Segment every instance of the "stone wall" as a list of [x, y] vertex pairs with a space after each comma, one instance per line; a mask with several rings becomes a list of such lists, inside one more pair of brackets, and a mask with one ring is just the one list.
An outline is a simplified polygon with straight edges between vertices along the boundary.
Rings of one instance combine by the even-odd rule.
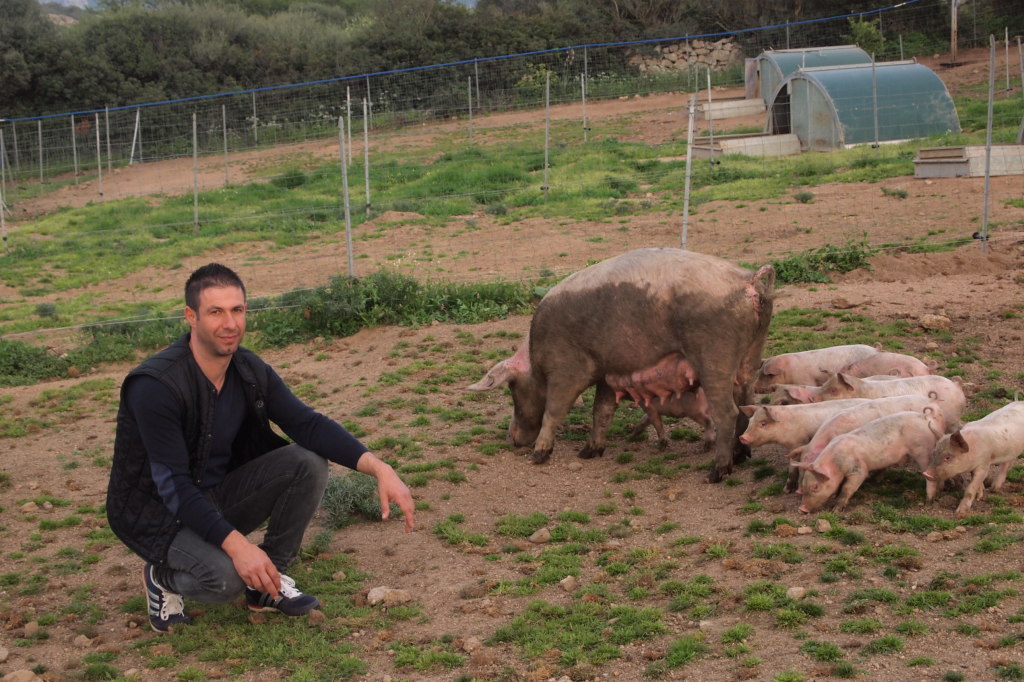
[[741, 47], [731, 40], [725, 38], [717, 41], [694, 40], [677, 43], [658, 44], [653, 49], [655, 53], [636, 54], [629, 58], [628, 63], [636, 67], [643, 73], [653, 73], [677, 71], [685, 71], [695, 68], [702, 71], [709, 68], [713, 71], [722, 71], [744, 64], [744, 55]]

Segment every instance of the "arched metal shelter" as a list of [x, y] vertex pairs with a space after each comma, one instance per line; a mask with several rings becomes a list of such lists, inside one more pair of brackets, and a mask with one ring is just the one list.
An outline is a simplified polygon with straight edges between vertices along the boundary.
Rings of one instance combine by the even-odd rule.
[[768, 113], [768, 132], [774, 134], [794, 133], [798, 136], [803, 150], [824, 151], [851, 145], [911, 139], [960, 130], [958, 114], [944, 83], [928, 68], [911, 60], [870, 64], [799, 69], [780, 84], [772, 96]]
[[773, 50], [764, 51], [756, 59], [756, 70], [759, 88], [755, 92], [768, 104], [772, 95], [781, 83], [790, 75], [799, 69], [854, 64], [870, 64], [873, 58], [857, 45], [843, 45], [812, 48]]

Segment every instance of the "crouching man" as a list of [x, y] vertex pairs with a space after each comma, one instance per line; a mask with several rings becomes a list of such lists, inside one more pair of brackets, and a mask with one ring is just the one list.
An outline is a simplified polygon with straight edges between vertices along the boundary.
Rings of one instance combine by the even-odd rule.
[[[270, 366], [241, 345], [246, 326], [246, 291], [238, 275], [223, 265], [209, 264], [193, 272], [185, 286], [185, 317], [192, 330], [130, 372], [122, 385], [106, 508], [111, 529], [132, 550], [145, 560], [143, 575], [151, 626], [160, 633], [190, 621], [184, 610], [183, 598], [204, 602], [230, 602], [244, 592], [250, 610], [272, 609], [290, 616], [300, 616], [320, 607], [318, 598], [301, 592], [285, 571], [298, 554], [305, 531], [319, 505], [328, 480], [328, 460], [375, 477], [384, 520], [393, 501], [403, 511], [406, 533], [413, 528], [414, 508], [410, 491], [389, 465], [376, 457], [343, 427], [299, 401]], [[258, 545], [245, 537], [266, 522], [266, 532]], [[271, 421], [293, 440], [290, 444], [271, 429]]]

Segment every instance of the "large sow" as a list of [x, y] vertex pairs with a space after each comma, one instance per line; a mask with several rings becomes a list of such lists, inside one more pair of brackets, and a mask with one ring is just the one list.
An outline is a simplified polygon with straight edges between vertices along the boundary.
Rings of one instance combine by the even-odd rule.
[[509, 436], [517, 447], [533, 444], [532, 463], [544, 463], [551, 455], [556, 430], [580, 394], [590, 385], [596, 385], [591, 436], [578, 456], [588, 458], [603, 454], [606, 432], [619, 397], [628, 394], [642, 404], [664, 400], [697, 386], [704, 391], [711, 420], [716, 426], [715, 463], [707, 479], [716, 483], [732, 470], [733, 455], [750, 451], [736, 439], [747, 424], [737, 405], [750, 403], [752, 381], [760, 363], [773, 308], [774, 269], [766, 264], [755, 273], [715, 257], [679, 249], [649, 248], [630, 251], [576, 272], [551, 289], [536, 308], [527, 338], [513, 356], [496, 364], [470, 390], [485, 391], [509, 384], [514, 407]]

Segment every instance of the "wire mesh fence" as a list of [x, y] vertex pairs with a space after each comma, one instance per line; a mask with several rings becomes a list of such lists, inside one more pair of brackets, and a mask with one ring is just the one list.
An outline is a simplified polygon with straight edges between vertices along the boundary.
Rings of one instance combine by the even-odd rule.
[[[714, 100], [743, 96], [749, 71], [744, 64], [763, 50], [849, 44], [852, 19], [874, 20], [886, 42], [877, 60], [896, 60], [942, 25], [946, 5], [939, 0], [917, 0], [865, 15], [796, 22], [730, 33], [608, 45], [588, 45], [233, 93], [18, 119], [0, 123], [0, 178], [14, 247], [31, 247], [34, 241], [52, 239], [30, 222], [59, 208], [144, 197], [178, 206], [163, 223], [145, 227], [154, 234], [195, 231], [195, 249], [179, 256], [180, 266], [199, 265], [230, 251], [233, 227], [252, 220], [317, 238], [298, 249], [251, 244], [241, 262], [253, 291], [266, 295], [323, 283], [330, 274], [361, 274], [378, 267], [391, 267], [418, 277], [469, 281], [565, 272], [633, 246], [679, 245], [688, 101], [692, 93], [715, 90]], [[531, 191], [545, 195], [605, 193], [607, 216], [552, 223], [541, 218], [512, 222], [502, 220], [503, 174], [525, 164], [531, 171]], [[751, 245], [745, 226], [760, 217], [735, 215], [729, 228], [731, 243], [701, 244], [701, 216], [695, 221], [690, 246], [753, 261], [821, 245], [811, 233], [780, 231], [779, 243]], [[438, 159], [438, 141], [453, 154], [467, 153], [466, 163], [482, 163], [490, 180], [471, 185], [432, 183], [427, 194], [388, 195], [385, 189]], [[654, 159], [627, 161], [615, 172], [559, 173], [587, 147], [609, 139], [641, 141], [655, 150]], [[242, 193], [248, 183], [299, 184], [315, 177], [335, 191], [310, 193], [306, 203], [265, 201], [245, 215], [223, 209], [224, 193]], [[67, 250], [122, 249], [127, 259], [135, 226], [129, 221], [60, 232]], [[877, 245], [892, 241], [892, 216], [880, 215], [862, 231]], [[863, 152], [864, 165], [907, 156], [904, 147], [882, 144]], [[440, 225], [430, 219], [438, 205], [466, 202], [466, 217]], [[946, 222], [968, 226], [978, 218], [979, 205], [951, 205]], [[751, 172], [721, 157], [696, 170], [723, 177]], [[643, 188], [659, 188], [660, 214], [650, 218], [630, 209], [645, 201]], [[884, 139], [902, 139], [902, 133], [882, 110], [874, 129]], [[739, 58], [711, 69], [713, 46], [728, 43]], [[167, 294], [130, 286], [124, 295], [144, 302]], [[362, 227], [354, 242], [346, 240], [346, 200], [353, 220]], [[698, 123], [698, 133], [727, 133], [709, 115]], [[967, 29], [957, 38], [964, 47], [985, 41]], [[972, 17], [984, 16], [985, 1], [971, 3]]]
[[[362, 117], [360, 103], [365, 99], [374, 129], [387, 130], [468, 115], [470, 105], [478, 113], [537, 108], [543, 104], [546, 76], [551, 86], [550, 103], [580, 102], [583, 86], [589, 98], [598, 99], [697, 89], [703, 85], [702, 63], [672, 64], [639, 75], [632, 66], [637, 58], [653, 55], [666, 45], [726, 39], [738, 45], [748, 58], [763, 50], [840, 44], [851, 41], [850, 19], [876, 20], [886, 46], [875, 58], [881, 61], [902, 58], [902, 35], [934, 35], [936, 12], [945, 5], [937, 0], [918, 0], [864, 15], [829, 18], [706, 36], [688, 36], [610, 45], [566, 47], [522, 55], [497, 56], [390, 72], [345, 76], [330, 80], [195, 97], [174, 101], [112, 107], [9, 120], [5, 124], [5, 178], [14, 185], [38, 179], [43, 182], [71, 173], [80, 174], [96, 169], [192, 155], [190, 118], [194, 112], [199, 121], [197, 142], [200, 154], [221, 153], [226, 145], [229, 152], [330, 136], [339, 117]], [[717, 84], [742, 85], [743, 71], [737, 65], [714, 76]]]

